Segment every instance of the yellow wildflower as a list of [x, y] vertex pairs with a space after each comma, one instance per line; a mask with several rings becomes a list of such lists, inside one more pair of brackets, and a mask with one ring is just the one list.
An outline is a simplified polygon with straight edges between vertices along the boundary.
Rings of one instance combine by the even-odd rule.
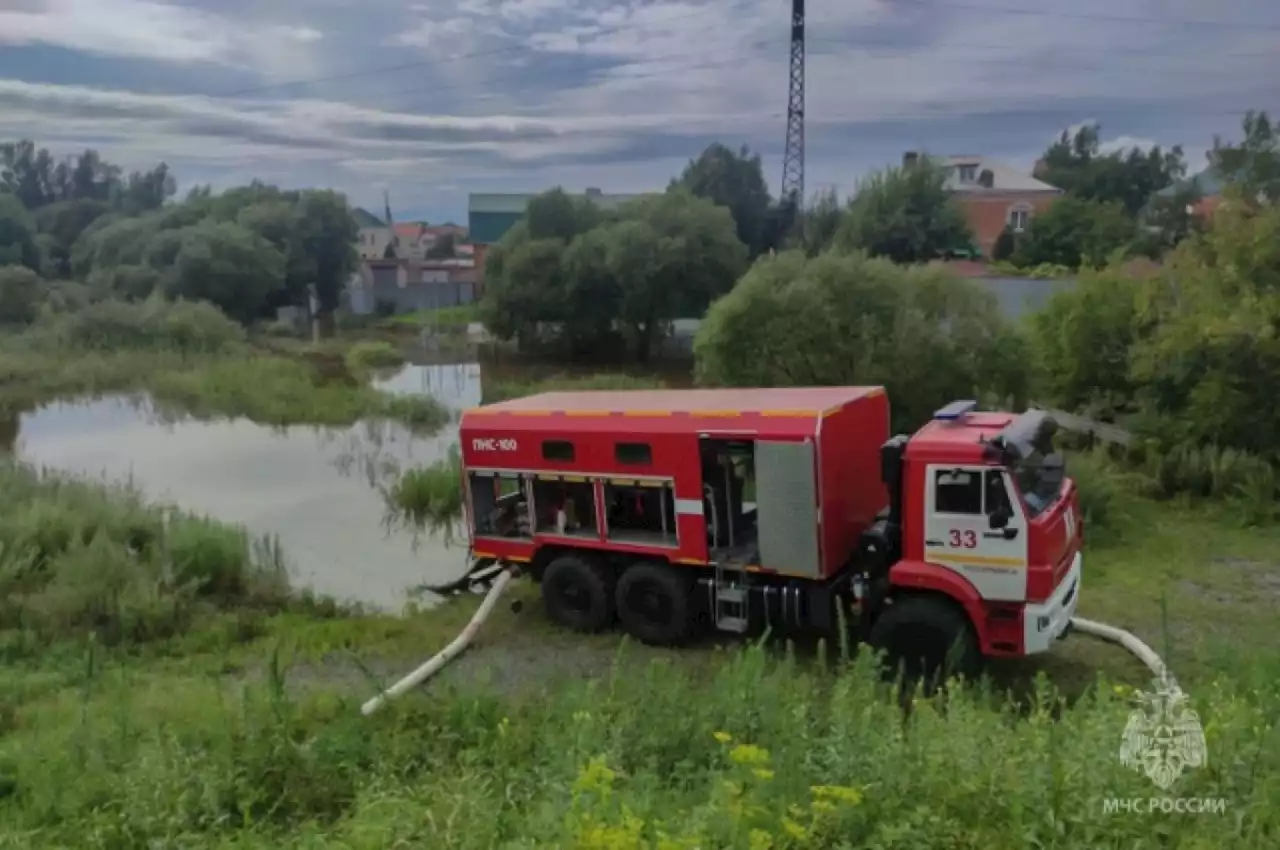
[[796, 841], [805, 841], [808, 837], [808, 831], [800, 824], [788, 817], [784, 817], [781, 822], [782, 827], [785, 833], [792, 839]]
[[732, 737], [728, 732], [722, 731], [717, 731], [713, 733], [713, 737], [721, 744], [727, 744], [732, 741]]
[[811, 787], [812, 795], [820, 800], [833, 800], [846, 805], [855, 806], [861, 803], [864, 794], [860, 789], [844, 786], [825, 785]]
[[766, 749], [750, 744], [739, 744], [732, 749], [729, 754], [730, 759], [736, 763], [744, 765], [763, 765], [768, 763], [770, 756]]

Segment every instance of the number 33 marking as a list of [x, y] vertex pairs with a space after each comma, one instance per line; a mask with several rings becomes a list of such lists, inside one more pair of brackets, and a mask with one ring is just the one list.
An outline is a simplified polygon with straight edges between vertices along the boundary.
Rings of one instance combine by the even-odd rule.
[[962, 531], [953, 528], [949, 533], [951, 547], [972, 549], [977, 547], [976, 533], [971, 530]]

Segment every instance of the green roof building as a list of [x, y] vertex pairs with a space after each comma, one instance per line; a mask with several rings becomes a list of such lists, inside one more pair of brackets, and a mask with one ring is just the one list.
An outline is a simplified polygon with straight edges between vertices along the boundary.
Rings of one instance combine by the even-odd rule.
[[[530, 200], [536, 197], [538, 193], [490, 193], [486, 194], [471, 194], [469, 198], [468, 227], [470, 242], [478, 246], [495, 244], [522, 218]], [[590, 188], [582, 195], [609, 209], [641, 196], [634, 194], [605, 194], [598, 189]]]

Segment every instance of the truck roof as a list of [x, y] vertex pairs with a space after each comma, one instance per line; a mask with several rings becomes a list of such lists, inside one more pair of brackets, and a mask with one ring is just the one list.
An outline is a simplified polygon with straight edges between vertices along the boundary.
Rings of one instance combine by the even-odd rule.
[[616, 430], [620, 425], [609, 417], [626, 417], [626, 427], [642, 426], [665, 431], [683, 431], [697, 428], [706, 423], [724, 424], [725, 419], [735, 419], [740, 427], [767, 430], [812, 432], [823, 416], [849, 403], [884, 393], [883, 387], [812, 387], [802, 388], [688, 389], [549, 392], [487, 405], [464, 412], [461, 427], [496, 424], [495, 420], [517, 420], [522, 430], [566, 428], [565, 418], [571, 418], [573, 430]]

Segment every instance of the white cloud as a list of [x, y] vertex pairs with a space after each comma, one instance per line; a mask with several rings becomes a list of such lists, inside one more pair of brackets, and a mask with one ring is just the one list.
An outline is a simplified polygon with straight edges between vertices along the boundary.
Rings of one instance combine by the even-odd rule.
[[231, 67], [248, 66], [272, 78], [316, 71], [311, 48], [324, 37], [322, 31], [310, 25], [274, 23], [254, 17], [231, 19], [215, 12], [154, 0], [40, 0], [16, 10], [0, 10], [0, 44], [16, 46], [44, 44], [93, 54], [181, 63], [215, 63]]

